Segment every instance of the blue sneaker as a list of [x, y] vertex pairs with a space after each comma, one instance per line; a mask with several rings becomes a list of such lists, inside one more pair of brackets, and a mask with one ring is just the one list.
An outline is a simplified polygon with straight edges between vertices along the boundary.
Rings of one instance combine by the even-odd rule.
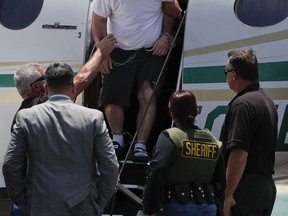
[[134, 147], [134, 150], [131, 157], [131, 160], [135, 162], [148, 162], [149, 160], [148, 154], [146, 150], [144, 148], [137, 146], [138, 147]]
[[124, 147], [121, 146], [117, 141], [113, 141], [113, 146], [115, 150], [117, 158], [120, 159], [121, 156], [122, 158], [124, 151]]

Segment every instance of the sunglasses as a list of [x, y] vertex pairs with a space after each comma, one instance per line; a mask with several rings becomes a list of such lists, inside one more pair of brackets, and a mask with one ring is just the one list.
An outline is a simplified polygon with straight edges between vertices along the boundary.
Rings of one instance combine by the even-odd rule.
[[225, 76], [227, 76], [227, 72], [228, 73], [236, 70], [234, 68], [230, 69], [225, 68], [224, 71]]
[[45, 80], [45, 76], [44, 75], [40, 77], [34, 81], [30, 84], [30, 86], [31, 88], [33, 84], [37, 82]]

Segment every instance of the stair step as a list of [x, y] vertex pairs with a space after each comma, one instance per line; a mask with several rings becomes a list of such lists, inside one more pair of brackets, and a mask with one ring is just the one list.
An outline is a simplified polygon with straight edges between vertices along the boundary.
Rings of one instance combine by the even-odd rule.
[[[120, 181], [120, 183], [124, 184], [133, 185], [138, 185], [143, 186], [145, 185], [146, 175], [146, 171], [148, 167], [148, 165], [147, 163], [139, 162], [134, 162], [130, 160], [127, 160], [119, 177]], [[121, 171], [124, 161], [119, 161], [120, 169]]]
[[[121, 160], [119, 162], [120, 167], [120, 171], [123, 165], [124, 166], [122, 170], [119, 179], [119, 183], [122, 185], [118, 185], [118, 189], [115, 198], [115, 204], [112, 210], [112, 214], [115, 215], [134, 216], [140, 214], [142, 208], [141, 201], [143, 193], [145, 183], [146, 175], [146, 171], [148, 167], [148, 163], [138, 162], [134, 162], [130, 160], [125, 161]], [[104, 213], [107, 214], [111, 214], [112, 202], [111, 201], [109, 205], [106, 209]]]

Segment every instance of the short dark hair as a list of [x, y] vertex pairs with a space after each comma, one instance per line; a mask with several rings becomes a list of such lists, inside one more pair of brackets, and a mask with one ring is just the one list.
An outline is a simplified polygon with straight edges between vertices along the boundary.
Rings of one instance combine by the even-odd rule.
[[258, 63], [257, 58], [254, 51], [251, 49], [247, 50], [233, 50], [228, 53], [228, 61], [235, 70], [241, 79], [246, 80], [248, 80], [254, 82], [258, 81], [259, 77], [258, 68]]
[[68, 65], [64, 63], [60, 62], [56, 62], [52, 64], [46, 69], [45, 76], [45, 77], [48, 87], [53, 89], [55, 88], [57, 89], [70, 86], [73, 82], [73, 77], [74, 77], [72, 68]]
[[169, 103], [169, 111], [173, 113], [174, 118], [177, 119], [179, 125], [189, 127], [193, 126], [195, 121], [195, 117], [197, 116], [198, 112], [197, 103], [196, 98], [192, 92], [187, 90], [180, 90], [176, 92], [175, 92], [170, 96]]

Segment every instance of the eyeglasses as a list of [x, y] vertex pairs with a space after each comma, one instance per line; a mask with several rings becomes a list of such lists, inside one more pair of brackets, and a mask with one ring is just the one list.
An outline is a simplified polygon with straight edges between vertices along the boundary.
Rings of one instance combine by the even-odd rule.
[[30, 84], [30, 86], [31, 88], [33, 84], [40, 81], [45, 80], [45, 76], [44, 75], [40, 77], [34, 81]]
[[227, 76], [227, 72], [228, 73], [236, 70], [234, 68], [230, 69], [225, 68], [224, 71], [225, 76]]

